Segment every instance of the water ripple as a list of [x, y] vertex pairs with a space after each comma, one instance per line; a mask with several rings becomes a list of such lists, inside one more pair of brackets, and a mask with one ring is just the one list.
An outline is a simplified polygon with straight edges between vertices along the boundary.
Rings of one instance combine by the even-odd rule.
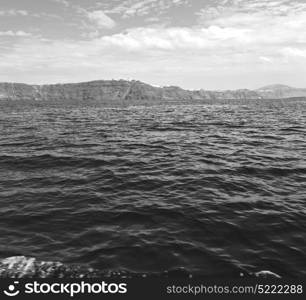
[[235, 101], [180, 103], [73, 103], [33, 103], [29, 101], [14, 103], [0, 103], [0, 257], [24, 255], [41, 259], [86, 264], [98, 269], [119, 269], [134, 272], [159, 272], [183, 267], [190, 272], [214, 276], [239, 276], [240, 271], [249, 273], [267, 269], [284, 276], [306, 276], [306, 207], [305, 203], [306, 187], [306, 100], [270, 101]]

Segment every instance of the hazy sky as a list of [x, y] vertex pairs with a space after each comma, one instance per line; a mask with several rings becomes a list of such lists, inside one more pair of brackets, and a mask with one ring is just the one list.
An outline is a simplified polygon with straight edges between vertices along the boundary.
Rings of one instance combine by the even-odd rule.
[[0, 81], [35, 83], [73, 82], [101, 79], [136, 79], [158, 85], [178, 85], [189, 89], [198, 88], [212, 89], [257, 88], [265, 84], [280, 83], [306, 88], [306, 0], [155, 0], [0, 0]]

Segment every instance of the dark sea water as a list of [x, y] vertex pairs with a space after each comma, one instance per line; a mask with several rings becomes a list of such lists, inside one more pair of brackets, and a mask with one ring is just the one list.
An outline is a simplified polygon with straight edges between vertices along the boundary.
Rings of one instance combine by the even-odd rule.
[[269, 101], [233, 101], [170, 103], [125, 102], [121, 103], [77, 102], [0, 102], [0, 258], [22, 255], [71, 264], [80, 264], [103, 270], [124, 270], [136, 272], [157, 272], [178, 268], [197, 274], [228, 277], [239, 276], [241, 271], [250, 272], [269, 270], [283, 276], [306, 276], [306, 99]]

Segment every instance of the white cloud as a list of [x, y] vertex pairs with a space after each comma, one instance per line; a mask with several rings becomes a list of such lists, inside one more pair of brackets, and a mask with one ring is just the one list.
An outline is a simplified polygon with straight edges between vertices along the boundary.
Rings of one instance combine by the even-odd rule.
[[47, 12], [32, 13], [26, 10], [17, 10], [11, 9], [9, 10], [0, 10], [0, 16], [9, 17], [25, 17], [30, 16], [28, 17], [45, 18], [52, 18], [61, 19], [61, 17], [55, 14], [45, 13]]
[[98, 11], [87, 12], [87, 17], [88, 15], [89, 20], [93, 21], [99, 28], [105, 28], [110, 29], [116, 26], [116, 22], [102, 11], [100, 10], [96, 10]]
[[113, 14], [120, 14], [124, 18], [129, 18], [137, 16], [146, 16], [152, 13], [159, 14], [164, 11], [174, 6], [180, 6], [188, 3], [188, 0], [126, 0], [117, 5], [112, 5], [112, 7], [107, 10], [108, 13]]
[[97, 40], [102, 47], [118, 47], [132, 51], [161, 50], [172, 51], [187, 50], [191, 50], [195, 51], [199, 50], [212, 49], [217, 46], [223, 49], [225, 45], [221, 43], [230, 42], [232, 46], [235, 43], [242, 43], [248, 40], [248, 32], [243, 29], [223, 28], [216, 26], [211, 26], [207, 28], [191, 28], [183, 27], [161, 28], [135, 28], [123, 33], [116, 34], [109, 36], [104, 36]]
[[[0, 52], [1, 82], [8, 73], [18, 77], [31, 72], [32, 81], [67, 81], [88, 80], [97, 78], [130, 77], [160, 84], [182, 84], [186, 87], [193, 85], [204, 88], [207, 82], [214, 80], [218, 85], [230, 83], [230, 78], [240, 83], [248, 80], [259, 86], [265, 83], [266, 78], [290, 83], [290, 79], [302, 80], [306, 75], [306, 3], [295, 1], [274, 0], [270, 1], [230, 0], [218, 0], [219, 6], [206, 8], [199, 13], [199, 23], [192, 27], [159, 26], [135, 27], [114, 34], [102, 35], [102, 29], [112, 29], [117, 24], [108, 15], [117, 14], [124, 15], [123, 6], [117, 6], [110, 12], [105, 6], [102, 10], [90, 11], [78, 8], [77, 12], [93, 34], [85, 40], [74, 41], [70, 40], [42, 41], [32, 36], [28, 42], [26, 38], [17, 43], [10, 45], [10, 51]], [[127, 0], [135, 10], [128, 13], [128, 17], [133, 15], [140, 16], [150, 9], [161, 8], [173, 1], [137, 0]], [[14, 36], [13, 32], [1, 35]], [[150, 14], [150, 18], [158, 15]]]
[[273, 61], [273, 59], [268, 57], [262, 56], [260, 56], [259, 59], [264, 62], [268, 63], [272, 63]]
[[[236, 6], [222, 6], [208, 9], [204, 9], [199, 12], [200, 17], [199, 22], [200, 26], [217, 26], [221, 28], [226, 28], [234, 30], [239, 30], [244, 29], [248, 34], [247, 40], [240, 44], [241, 51], [257, 49], [263, 53], [264, 57], [268, 51], [271, 56], [279, 54], [279, 49], [294, 44], [297, 48], [305, 46], [306, 40], [306, 33], [304, 29], [306, 26], [306, 3], [298, 1], [290, 1], [282, 0], [274, 1], [260, 0], [256, 1], [244, 0], [235, 0]], [[231, 4], [234, 0], [230, 0]]]
[[289, 47], [288, 47], [281, 49], [280, 52], [283, 55], [288, 58], [292, 57], [295, 58], [306, 58], [306, 48], [301, 49], [297, 48]]
[[70, 3], [66, 0], [51, 0], [54, 2], [61, 4], [66, 7], [70, 7]]
[[16, 10], [10, 9], [12, 10], [0, 10], [0, 16], [27, 16], [29, 14], [28, 11], [24, 10]]
[[0, 31], [0, 36], [15, 37], [26, 37], [33, 36], [31, 35], [33, 34], [22, 31], [14, 31], [8, 30], [10, 31]]

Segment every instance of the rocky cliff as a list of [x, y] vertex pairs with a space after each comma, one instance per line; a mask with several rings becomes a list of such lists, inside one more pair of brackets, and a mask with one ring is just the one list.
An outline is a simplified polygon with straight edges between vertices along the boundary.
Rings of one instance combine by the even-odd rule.
[[290, 87], [291, 86], [282, 85], [276, 84], [278, 85], [272, 85], [266, 86], [261, 88], [256, 91], [259, 94], [264, 98], [271, 99], [281, 99], [286, 98], [301, 97], [305, 97], [306, 95], [306, 89], [302, 89]]
[[74, 99], [79, 100], [98, 99], [121, 99], [127, 97], [129, 93], [128, 91], [133, 83], [126, 81], [94, 81], [92, 82], [74, 84], [65, 84], [43, 85], [30, 85], [15, 83], [0, 83], [0, 99], [23, 100], [31, 99], [40, 100], [59, 100]]
[[111, 80], [106, 81], [96, 81], [80, 83], [44, 85], [30, 85], [15, 83], [0, 83], [0, 99], [13, 100], [26, 100], [30, 99], [41, 100], [69, 100], [67, 99], [83, 100], [154, 100], [158, 99], [163, 100], [204, 100], [227, 99], [275, 99], [293, 97], [301, 97], [306, 96], [306, 89], [295, 89], [283, 86], [270, 86], [254, 91], [245, 89], [230, 91], [213, 91], [199, 90], [193, 91], [185, 90], [179, 87], [174, 86], [162, 87], [156, 87], [139, 81]]

